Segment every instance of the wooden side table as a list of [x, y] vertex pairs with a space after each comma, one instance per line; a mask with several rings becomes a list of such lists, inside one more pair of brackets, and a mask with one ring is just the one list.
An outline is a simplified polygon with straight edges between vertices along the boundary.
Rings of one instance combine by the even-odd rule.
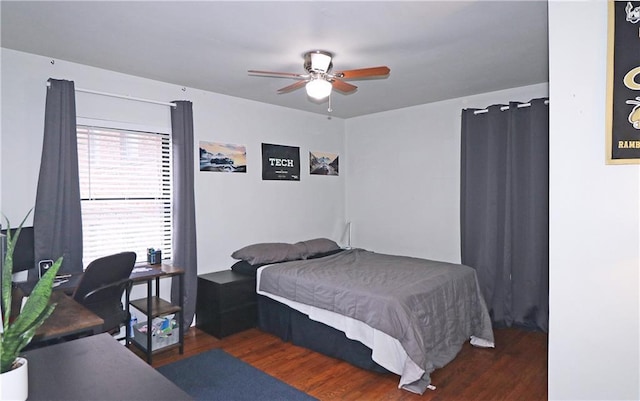
[[[147, 290], [147, 297], [135, 300], [130, 299], [131, 287], [126, 291], [127, 314], [131, 317], [130, 310], [131, 305], [143, 313], [148, 321], [139, 324], [146, 324], [150, 329], [153, 318], [175, 313], [175, 319], [178, 325], [178, 339], [174, 342], [154, 348], [152, 337], [152, 330], [147, 329], [144, 340], [137, 340], [140, 336], [132, 335], [128, 324], [126, 328], [126, 341], [127, 345], [133, 344], [145, 353], [147, 362], [152, 364], [152, 354], [175, 347], [179, 347], [179, 353], [183, 355], [184, 349], [183, 304], [184, 284], [183, 279], [184, 269], [166, 263], [159, 265], [135, 265], [149, 270], [132, 273], [130, 277], [134, 285], [146, 282]], [[179, 280], [179, 287], [178, 306], [160, 298], [160, 279], [175, 277]], [[155, 281], [155, 296], [152, 291], [152, 285]]]
[[256, 282], [255, 277], [239, 274], [231, 270], [198, 275], [198, 292], [196, 306], [196, 327], [219, 338], [227, 336], [256, 326], [257, 320], [257, 305]]

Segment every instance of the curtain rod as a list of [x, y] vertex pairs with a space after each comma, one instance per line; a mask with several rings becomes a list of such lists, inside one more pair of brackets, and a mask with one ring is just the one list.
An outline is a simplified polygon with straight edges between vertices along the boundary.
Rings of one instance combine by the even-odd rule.
[[[172, 107], [176, 107], [176, 104], [174, 103], [165, 102], [147, 99], [135, 97], [130, 96], [110, 93], [75, 87], [75, 91], [80, 92], [93, 94], [125, 99], [130, 100], [143, 102], [150, 103]], [[47, 87], [50, 87], [50, 82], [46, 82]]]
[[[482, 109], [484, 110], [478, 110], [474, 111], [474, 115], [485, 113], [486, 113], [490, 110], [486, 109]], [[517, 108], [527, 107], [531, 106], [531, 103], [523, 103], [517, 105]], [[504, 106], [500, 108], [500, 111], [504, 111], [509, 109], [509, 106]], [[549, 104], [549, 100], [545, 100], [543, 104], [547, 105]]]

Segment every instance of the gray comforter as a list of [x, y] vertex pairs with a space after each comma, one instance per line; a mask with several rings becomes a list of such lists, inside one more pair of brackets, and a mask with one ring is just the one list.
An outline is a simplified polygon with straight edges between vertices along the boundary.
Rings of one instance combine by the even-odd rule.
[[478, 286], [475, 270], [467, 266], [408, 257], [379, 254], [359, 249], [354, 249], [319, 259], [294, 261], [276, 264], [264, 269], [261, 274], [260, 290], [305, 304], [321, 308], [354, 318], [397, 339], [402, 345], [410, 359], [426, 372], [418, 387], [426, 387], [430, 382], [429, 373], [445, 365], [455, 357], [465, 341], [474, 336], [492, 343], [494, 339], [489, 316]]

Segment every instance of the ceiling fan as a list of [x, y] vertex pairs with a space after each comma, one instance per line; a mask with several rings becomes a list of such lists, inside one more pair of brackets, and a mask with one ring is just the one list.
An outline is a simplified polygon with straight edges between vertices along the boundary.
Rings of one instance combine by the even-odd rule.
[[342, 93], [347, 94], [355, 91], [358, 87], [344, 81], [349, 80], [386, 77], [390, 73], [390, 69], [386, 66], [382, 66], [332, 72], [333, 63], [332, 62], [333, 54], [327, 51], [319, 50], [315, 50], [304, 53], [304, 67], [307, 72], [306, 74], [301, 74], [282, 72], [276, 72], [253, 70], [248, 71], [250, 75], [287, 78], [297, 79], [299, 81], [278, 90], [279, 94], [291, 92], [304, 86], [308, 95], [317, 100], [321, 100], [326, 98], [331, 94], [332, 88]]

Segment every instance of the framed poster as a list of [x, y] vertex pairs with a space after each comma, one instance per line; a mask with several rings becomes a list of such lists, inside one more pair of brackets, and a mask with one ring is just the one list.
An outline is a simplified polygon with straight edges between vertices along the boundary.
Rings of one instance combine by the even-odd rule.
[[300, 160], [299, 147], [269, 144], [262, 143], [262, 180], [279, 180], [300, 181]]
[[339, 176], [339, 158], [337, 154], [335, 154], [324, 152], [309, 152], [309, 157], [310, 175], [326, 175]]
[[608, 2], [609, 12], [608, 33], [606, 123], [606, 164], [640, 164], [640, 1], [613, 1]]
[[200, 171], [229, 172], [233, 172], [246, 173], [247, 169], [246, 154], [246, 147], [243, 145], [227, 144], [221, 143], [200, 141], [199, 146]]

